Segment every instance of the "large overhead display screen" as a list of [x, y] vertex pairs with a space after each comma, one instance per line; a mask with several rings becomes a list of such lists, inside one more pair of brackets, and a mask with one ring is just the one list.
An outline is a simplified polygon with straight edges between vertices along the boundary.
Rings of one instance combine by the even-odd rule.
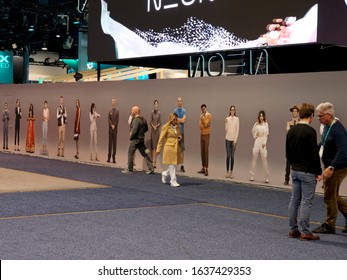
[[110, 0], [91, 0], [89, 4], [89, 59], [102, 61], [187, 53], [194, 53], [256, 47], [317, 42], [317, 30], [318, 0], [186, 0], [128, 0], [124, 1]]
[[318, 19], [318, 30], [317, 41], [320, 43], [334, 44], [341, 45], [347, 45], [347, 0], [319, 0]]

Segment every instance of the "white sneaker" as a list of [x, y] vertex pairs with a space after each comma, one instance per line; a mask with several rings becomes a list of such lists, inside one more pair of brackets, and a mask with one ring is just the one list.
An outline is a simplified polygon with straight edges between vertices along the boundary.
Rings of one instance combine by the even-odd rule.
[[165, 184], [166, 184], [166, 180], [167, 176], [162, 173], [162, 183]]
[[147, 170], [146, 172], [147, 176], [149, 174], [153, 174], [155, 172], [154, 168]]
[[169, 185], [172, 187], [180, 187], [180, 184], [176, 183], [178, 182], [174, 182]]
[[133, 174], [133, 170], [125, 169], [121, 171], [123, 174]]

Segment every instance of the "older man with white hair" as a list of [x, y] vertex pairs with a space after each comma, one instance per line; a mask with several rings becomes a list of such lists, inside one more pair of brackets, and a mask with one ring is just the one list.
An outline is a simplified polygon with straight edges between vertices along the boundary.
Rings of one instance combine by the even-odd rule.
[[342, 213], [346, 221], [346, 224], [343, 232], [347, 234], [347, 202], [339, 194], [339, 189], [342, 182], [347, 174], [347, 133], [345, 128], [340, 121], [335, 118], [335, 110], [333, 104], [329, 102], [325, 102], [318, 105], [316, 109], [317, 115], [319, 120], [324, 126], [319, 154], [324, 165], [323, 177], [324, 199], [326, 207], [326, 220], [321, 226], [313, 230], [314, 233], [329, 234], [335, 234], [336, 221], [339, 210]]

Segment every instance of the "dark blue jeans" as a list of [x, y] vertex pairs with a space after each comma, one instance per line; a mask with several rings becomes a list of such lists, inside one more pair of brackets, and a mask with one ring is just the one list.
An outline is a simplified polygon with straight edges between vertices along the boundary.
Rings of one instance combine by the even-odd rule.
[[234, 147], [234, 141], [225, 140], [226, 150], [227, 154], [226, 161], [226, 167], [227, 173], [230, 169], [230, 171], [233, 171], [234, 161], [235, 148]]

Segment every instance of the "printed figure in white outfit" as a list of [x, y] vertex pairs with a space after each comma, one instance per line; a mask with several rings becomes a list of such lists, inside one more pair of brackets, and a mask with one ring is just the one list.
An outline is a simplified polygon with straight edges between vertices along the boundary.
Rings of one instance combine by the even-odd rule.
[[96, 120], [101, 117], [99, 116], [101, 115], [96, 112], [96, 107], [95, 103], [92, 103], [91, 105], [91, 109], [89, 113], [90, 121], [90, 151], [91, 155], [90, 156], [90, 160], [93, 160], [93, 146], [94, 146], [95, 154], [95, 160], [98, 161], [99, 161], [97, 148], [97, 125]]
[[253, 181], [254, 179], [254, 172], [259, 153], [260, 153], [264, 170], [265, 170], [265, 182], [268, 183], [269, 181], [269, 171], [267, 159], [267, 150], [266, 146], [269, 133], [269, 128], [265, 113], [262, 109], [258, 115], [258, 120], [254, 125], [252, 129], [252, 133], [253, 137], [255, 140], [253, 148], [253, 153], [252, 164], [250, 173], [251, 175], [250, 180]]
[[170, 175], [171, 180], [170, 181], [170, 187], [178, 187], [181, 185], [177, 183], [176, 172], [176, 166], [182, 163], [182, 155], [180, 141], [182, 140], [182, 136], [180, 128], [177, 114], [173, 113], [169, 116], [169, 120], [162, 128], [157, 146], [156, 152], [159, 155], [163, 147], [163, 155], [162, 160], [163, 164], [168, 164], [168, 169], [162, 173], [162, 182], [165, 184], [168, 176]]

